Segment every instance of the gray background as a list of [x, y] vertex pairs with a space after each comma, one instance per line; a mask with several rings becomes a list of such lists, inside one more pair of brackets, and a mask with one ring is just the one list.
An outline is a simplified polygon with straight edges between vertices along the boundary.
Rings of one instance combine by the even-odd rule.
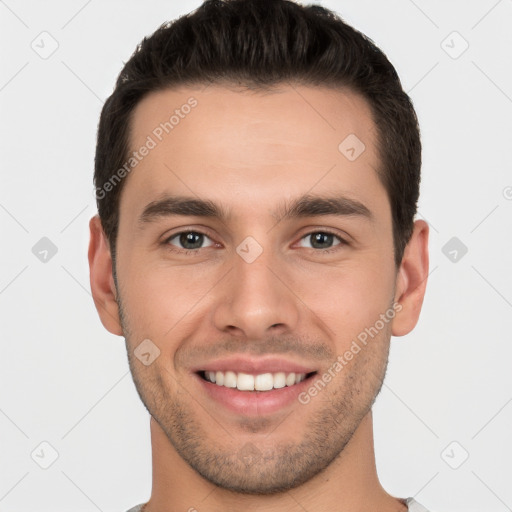
[[[0, 269], [1, 354], [0, 361], [0, 511], [122, 511], [150, 497], [151, 469], [148, 415], [138, 398], [129, 373], [123, 339], [109, 334], [100, 324], [90, 293], [87, 262], [88, 220], [95, 212], [92, 179], [96, 127], [102, 103], [112, 90], [116, 76], [138, 42], [162, 23], [196, 8], [200, 1], [38, 1], [0, 0], [0, 106], [1, 110]], [[512, 408], [510, 321], [512, 310], [512, 179], [510, 150], [512, 137], [512, 0], [452, 1], [417, 0], [369, 1], [330, 0], [320, 3], [339, 12], [348, 22], [371, 37], [390, 56], [416, 106], [422, 129], [424, 149], [423, 179], [419, 215], [430, 223], [431, 274], [420, 322], [411, 335], [393, 340], [387, 379], [374, 408], [377, 466], [384, 487], [395, 496], [412, 496], [436, 512], [478, 511], [497, 512], [511, 510]]]

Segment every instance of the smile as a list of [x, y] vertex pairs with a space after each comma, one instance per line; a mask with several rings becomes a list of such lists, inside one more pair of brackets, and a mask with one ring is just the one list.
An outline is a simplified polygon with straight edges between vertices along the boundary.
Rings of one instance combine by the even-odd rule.
[[248, 368], [243, 372], [224, 369], [222, 370], [199, 370], [195, 372], [196, 379], [206, 396], [213, 401], [215, 410], [225, 410], [237, 416], [256, 417], [275, 414], [292, 407], [302, 407], [298, 398], [303, 391], [309, 387], [317, 371], [305, 372], [279, 371], [263, 371], [257, 372]]
[[241, 391], [267, 391], [292, 386], [301, 382], [314, 373], [312, 372], [308, 374], [291, 372], [287, 373], [283, 372], [252, 374], [240, 372], [228, 371], [201, 371], [200, 376], [204, 379], [219, 386], [230, 388], [235, 388]]

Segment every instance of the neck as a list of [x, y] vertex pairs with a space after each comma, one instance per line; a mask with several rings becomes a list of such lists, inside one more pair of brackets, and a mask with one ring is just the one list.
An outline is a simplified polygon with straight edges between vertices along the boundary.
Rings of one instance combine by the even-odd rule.
[[183, 461], [155, 420], [151, 418], [151, 431], [153, 466], [153, 485], [151, 498], [143, 512], [173, 512], [177, 511], [202, 512], [227, 512], [243, 510], [247, 512], [297, 512], [301, 511], [316, 512], [328, 510], [340, 512], [363, 512], [369, 510], [379, 510], [379, 512], [404, 512], [408, 509], [404, 502], [387, 494], [380, 484], [376, 471], [374, 451], [372, 416], [371, 410], [364, 418], [341, 454], [322, 472], [304, 484], [287, 492], [269, 495], [243, 495], [217, 487], [203, 478]]

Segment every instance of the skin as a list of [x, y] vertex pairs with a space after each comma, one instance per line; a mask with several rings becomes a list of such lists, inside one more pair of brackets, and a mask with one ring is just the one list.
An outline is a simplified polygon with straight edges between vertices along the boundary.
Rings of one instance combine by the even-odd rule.
[[[394, 264], [391, 212], [387, 194], [375, 170], [379, 168], [375, 128], [367, 102], [351, 91], [283, 84], [274, 93], [248, 92], [223, 85], [167, 90], [150, 94], [135, 108], [130, 142], [136, 150], [167, 116], [193, 95], [199, 103], [137, 166], [128, 177], [121, 195], [115, 286], [110, 249], [97, 215], [91, 219], [89, 256], [92, 293], [103, 325], [112, 333], [125, 337], [132, 374], [140, 396], [151, 415], [150, 423], [153, 455], [153, 488], [146, 512], [201, 511], [293, 511], [394, 512], [408, 510], [403, 501], [390, 495], [380, 486], [375, 465], [371, 407], [381, 387], [386, 369], [391, 335], [400, 336], [412, 331], [420, 314], [428, 272], [428, 225], [418, 219], [399, 268]], [[396, 302], [400, 309], [367, 345], [306, 405], [298, 401], [272, 414], [249, 416], [223, 408], [206, 395], [190, 366], [225, 355], [274, 353], [299, 363], [309, 362], [322, 375], [365, 329], [371, 327]], [[231, 213], [227, 219], [192, 216], [163, 216], [148, 224], [137, 221], [145, 207], [165, 193], [212, 200]], [[328, 215], [278, 219], [285, 204], [304, 194], [324, 196], [339, 194], [364, 204], [372, 215]], [[367, 149], [354, 161], [349, 161], [337, 148], [348, 134], [356, 134]], [[159, 348], [160, 356], [147, 367], [134, 356], [134, 350], [146, 338]], [[188, 230], [206, 233], [202, 248], [185, 251], [175, 234]], [[235, 250], [250, 235], [264, 250], [252, 263], [247, 263]], [[326, 231], [335, 233], [321, 248], [312, 244], [311, 234]], [[258, 456], [248, 461], [239, 456], [247, 446], [255, 447]]]

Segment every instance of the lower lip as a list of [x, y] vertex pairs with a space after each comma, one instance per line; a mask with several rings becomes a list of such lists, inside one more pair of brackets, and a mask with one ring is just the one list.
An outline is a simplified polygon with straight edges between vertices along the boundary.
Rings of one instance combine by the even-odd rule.
[[212, 399], [231, 411], [239, 415], [252, 416], [259, 416], [271, 414], [289, 406], [295, 402], [298, 402], [298, 395], [302, 392], [310, 385], [310, 381], [315, 375], [315, 374], [294, 385], [267, 391], [241, 391], [235, 388], [230, 388], [212, 383], [195, 374], [204, 390]]

